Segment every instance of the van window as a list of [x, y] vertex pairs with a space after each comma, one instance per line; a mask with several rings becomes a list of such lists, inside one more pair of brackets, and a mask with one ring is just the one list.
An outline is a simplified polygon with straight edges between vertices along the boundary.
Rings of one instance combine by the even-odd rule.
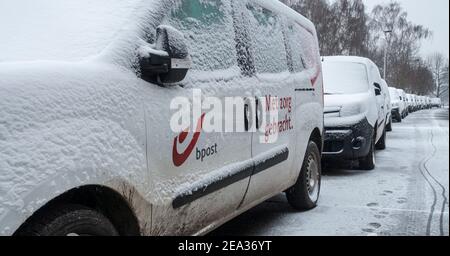
[[381, 76], [378, 68], [374, 63], [372, 66], [371, 64], [371, 70], [373, 78], [375, 82], [380, 83], [379, 81], [381, 80]]
[[365, 65], [360, 63], [340, 61], [325, 61], [323, 64], [323, 69], [324, 85], [325, 93], [332, 94], [350, 94], [367, 92], [369, 88], [368, 75], [367, 69]]
[[237, 57], [235, 45], [235, 38], [230, 1], [218, 0], [178, 0], [174, 8], [163, 22], [163, 24], [172, 26], [179, 30], [184, 34], [193, 62], [193, 70], [207, 71], [222, 70], [237, 66]]
[[287, 26], [287, 31], [286, 36], [288, 48], [288, 58], [291, 62], [292, 68], [291, 72], [298, 73], [305, 69], [305, 63], [303, 57], [303, 46], [302, 41], [304, 40], [304, 36], [301, 34], [305, 32], [298, 24], [292, 23]]
[[259, 73], [280, 73], [288, 70], [287, 61], [287, 56], [283, 33], [283, 25], [282, 20], [278, 15], [271, 11], [261, 7], [253, 3], [247, 3], [246, 8], [248, 19], [248, 28], [251, 45], [251, 52], [253, 56], [256, 70]]
[[298, 27], [301, 32], [302, 37], [303, 37], [301, 41], [301, 47], [303, 55], [302, 54], [304, 64], [306, 69], [316, 69], [319, 64], [318, 62], [320, 58], [319, 53], [318, 44], [317, 46], [316, 40], [313, 34], [304, 28], [300, 26], [298, 26]]

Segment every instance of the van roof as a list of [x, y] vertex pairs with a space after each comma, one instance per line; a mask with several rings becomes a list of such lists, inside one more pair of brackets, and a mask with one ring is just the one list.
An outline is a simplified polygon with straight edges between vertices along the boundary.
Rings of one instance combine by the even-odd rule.
[[367, 58], [355, 56], [325, 56], [323, 57], [325, 61], [340, 62], [349, 62], [360, 63], [366, 65], [366, 66], [375, 65], [375, 63], [371, 60]]
[[301, 14], [289, 7], [283, 3], [277, 0], [258, 0], [258, 4], [265, 8], [279, 13], [297, 22], [298, 23], [308, 31], [315, 36], [316, 36], [316, 30], [314, 24], [308, 19]]

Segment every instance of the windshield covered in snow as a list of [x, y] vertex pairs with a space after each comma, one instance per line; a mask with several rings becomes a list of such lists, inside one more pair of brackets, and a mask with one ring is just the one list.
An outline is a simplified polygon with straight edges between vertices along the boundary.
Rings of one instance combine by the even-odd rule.
[[389, 88], [390, 95], [392, 99], [394, 99], [399, 100], [400, 96], [397, 90], [398, 89], [393, 88]]
[[326, 94], [352, 94], [366, 92], [368, 91], [368, 74], [365, 65], [360, 63], [340, 61], [325, 61], [323, 64], [324, 88]]
[[121, 28], [126, 25], [138, 2], [143, 0], [39, 0], [19, 0], [9, 1], [0, 1], [0, 62], [11, 61], [58, 60], [72, 61], [79, 60], [100, 53], [115, 37]]

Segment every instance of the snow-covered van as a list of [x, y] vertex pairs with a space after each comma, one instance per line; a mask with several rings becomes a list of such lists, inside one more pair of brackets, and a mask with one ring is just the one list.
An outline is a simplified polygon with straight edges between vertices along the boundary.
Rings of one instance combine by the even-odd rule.
[[386, 146], [386, 127], [388, 123], [384, 109], [385, 99], [382, 93], [382, 81], [378, 67], [370, 60], [366, 58], [346, 56], [334, 56], [332, 57], [324, 57], [322, 62], [324, 76], [325, 104], [324, 114], [325, 120], [325, 142], [323, 155], [324, 159], [358, 160], [362, 169], [371, 170], [375, 168], [375, 148], [384, 149]]
[[[321, 181], [321, 155], [323, 140], [323, 94], [321, 64], [316, 30], [311, 22], [277, 0], [84, 0], [59, 2], [51, 0], [32, 1], [19, 0], [1, 2], [0, 14], [0, 235], [198, 235], [207, 233], [231, 219], [277, 194], [285, 192], [290, 203], [297, 210], [312, 209], [318, 204]], [[274, 118], [263, 122], [262, 113], [269, 113]]]
[[442, 102], [440, 98], [432, 98], [431, 101], [432, 107], [435, 108], [441, 108], [442, 106]]
[[392, 111], [392, 115], [394, 119], [398, 122], [402, 122], [403, 117], [404, 118], [403, 114], [405, 111], [406, 106], [405, 103], [399, 93], [398, 89], [391, 87], [389, 89], [391, 99]]
[[425, 99], [425, 97], [423, 96], [419, 96], [419, 101], [420, 109], [423, 110], [426, 108]]
[[427, 95], [426, 99], [427, 109], [428, 109], [432, 108], [432, 101], [431, 97], [428, 97]]
[[414, 107], [415, 103], [414, 102], [414, 98], [412, 94], [406, 94], [406, 98], [408, 110], [409, 113], [413, 113], [414, 111]]
[[392, 132], [392, 121], [393, 123], [392, 114], [392, 110], [391, 99], [389, 89], [389, 87], [387, 83], [383, 78], [381, 84], [382, 90], [382, 94], [385, 100], [385, 103], [383, 107], [384, 112], [386, 116], [387, 123], [386, 127], [386, 131], [390, 132], [391, 130]]
[[407, 95], [405, 91], [402, 89], [397, 89], [400, 99], [403, 103], [404, 107], [402, 113], [401, 111], [402, 118], [406, 118], [409, 114], [408, 109]]
[[413, 108], [412, 106], [413, 111], [411, 112], [416, 112], [418, 110], [417, 95], [415, 94], [411, 94], [412, 100], [412, 104]]

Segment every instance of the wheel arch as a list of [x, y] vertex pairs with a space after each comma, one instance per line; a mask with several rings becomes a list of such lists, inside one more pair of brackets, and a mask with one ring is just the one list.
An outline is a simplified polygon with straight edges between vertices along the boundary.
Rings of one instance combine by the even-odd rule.
[[319, 148], [320, 153], [324, 152], [323, 151], [323, 148], [324, 140], [323, 136], [319, 128], [315, 128], [312, 132], [309, 141], [312, 141], [316, 143]]
[[140, 235], [140, 225], [134, 211], [129, 202], [122, 194], [111, 188], [101, 185], [86, 185], [75, 188], [68, 191], [55, 198], [47, 203], [29, 217], [17, 230], [14, 235], [20, 234], [20, 231], [41, 214], [55, 205], [72, 204], [76, 204], [88, 207], [101, 213], [110, 220], [121, 236], [136, 236]]

